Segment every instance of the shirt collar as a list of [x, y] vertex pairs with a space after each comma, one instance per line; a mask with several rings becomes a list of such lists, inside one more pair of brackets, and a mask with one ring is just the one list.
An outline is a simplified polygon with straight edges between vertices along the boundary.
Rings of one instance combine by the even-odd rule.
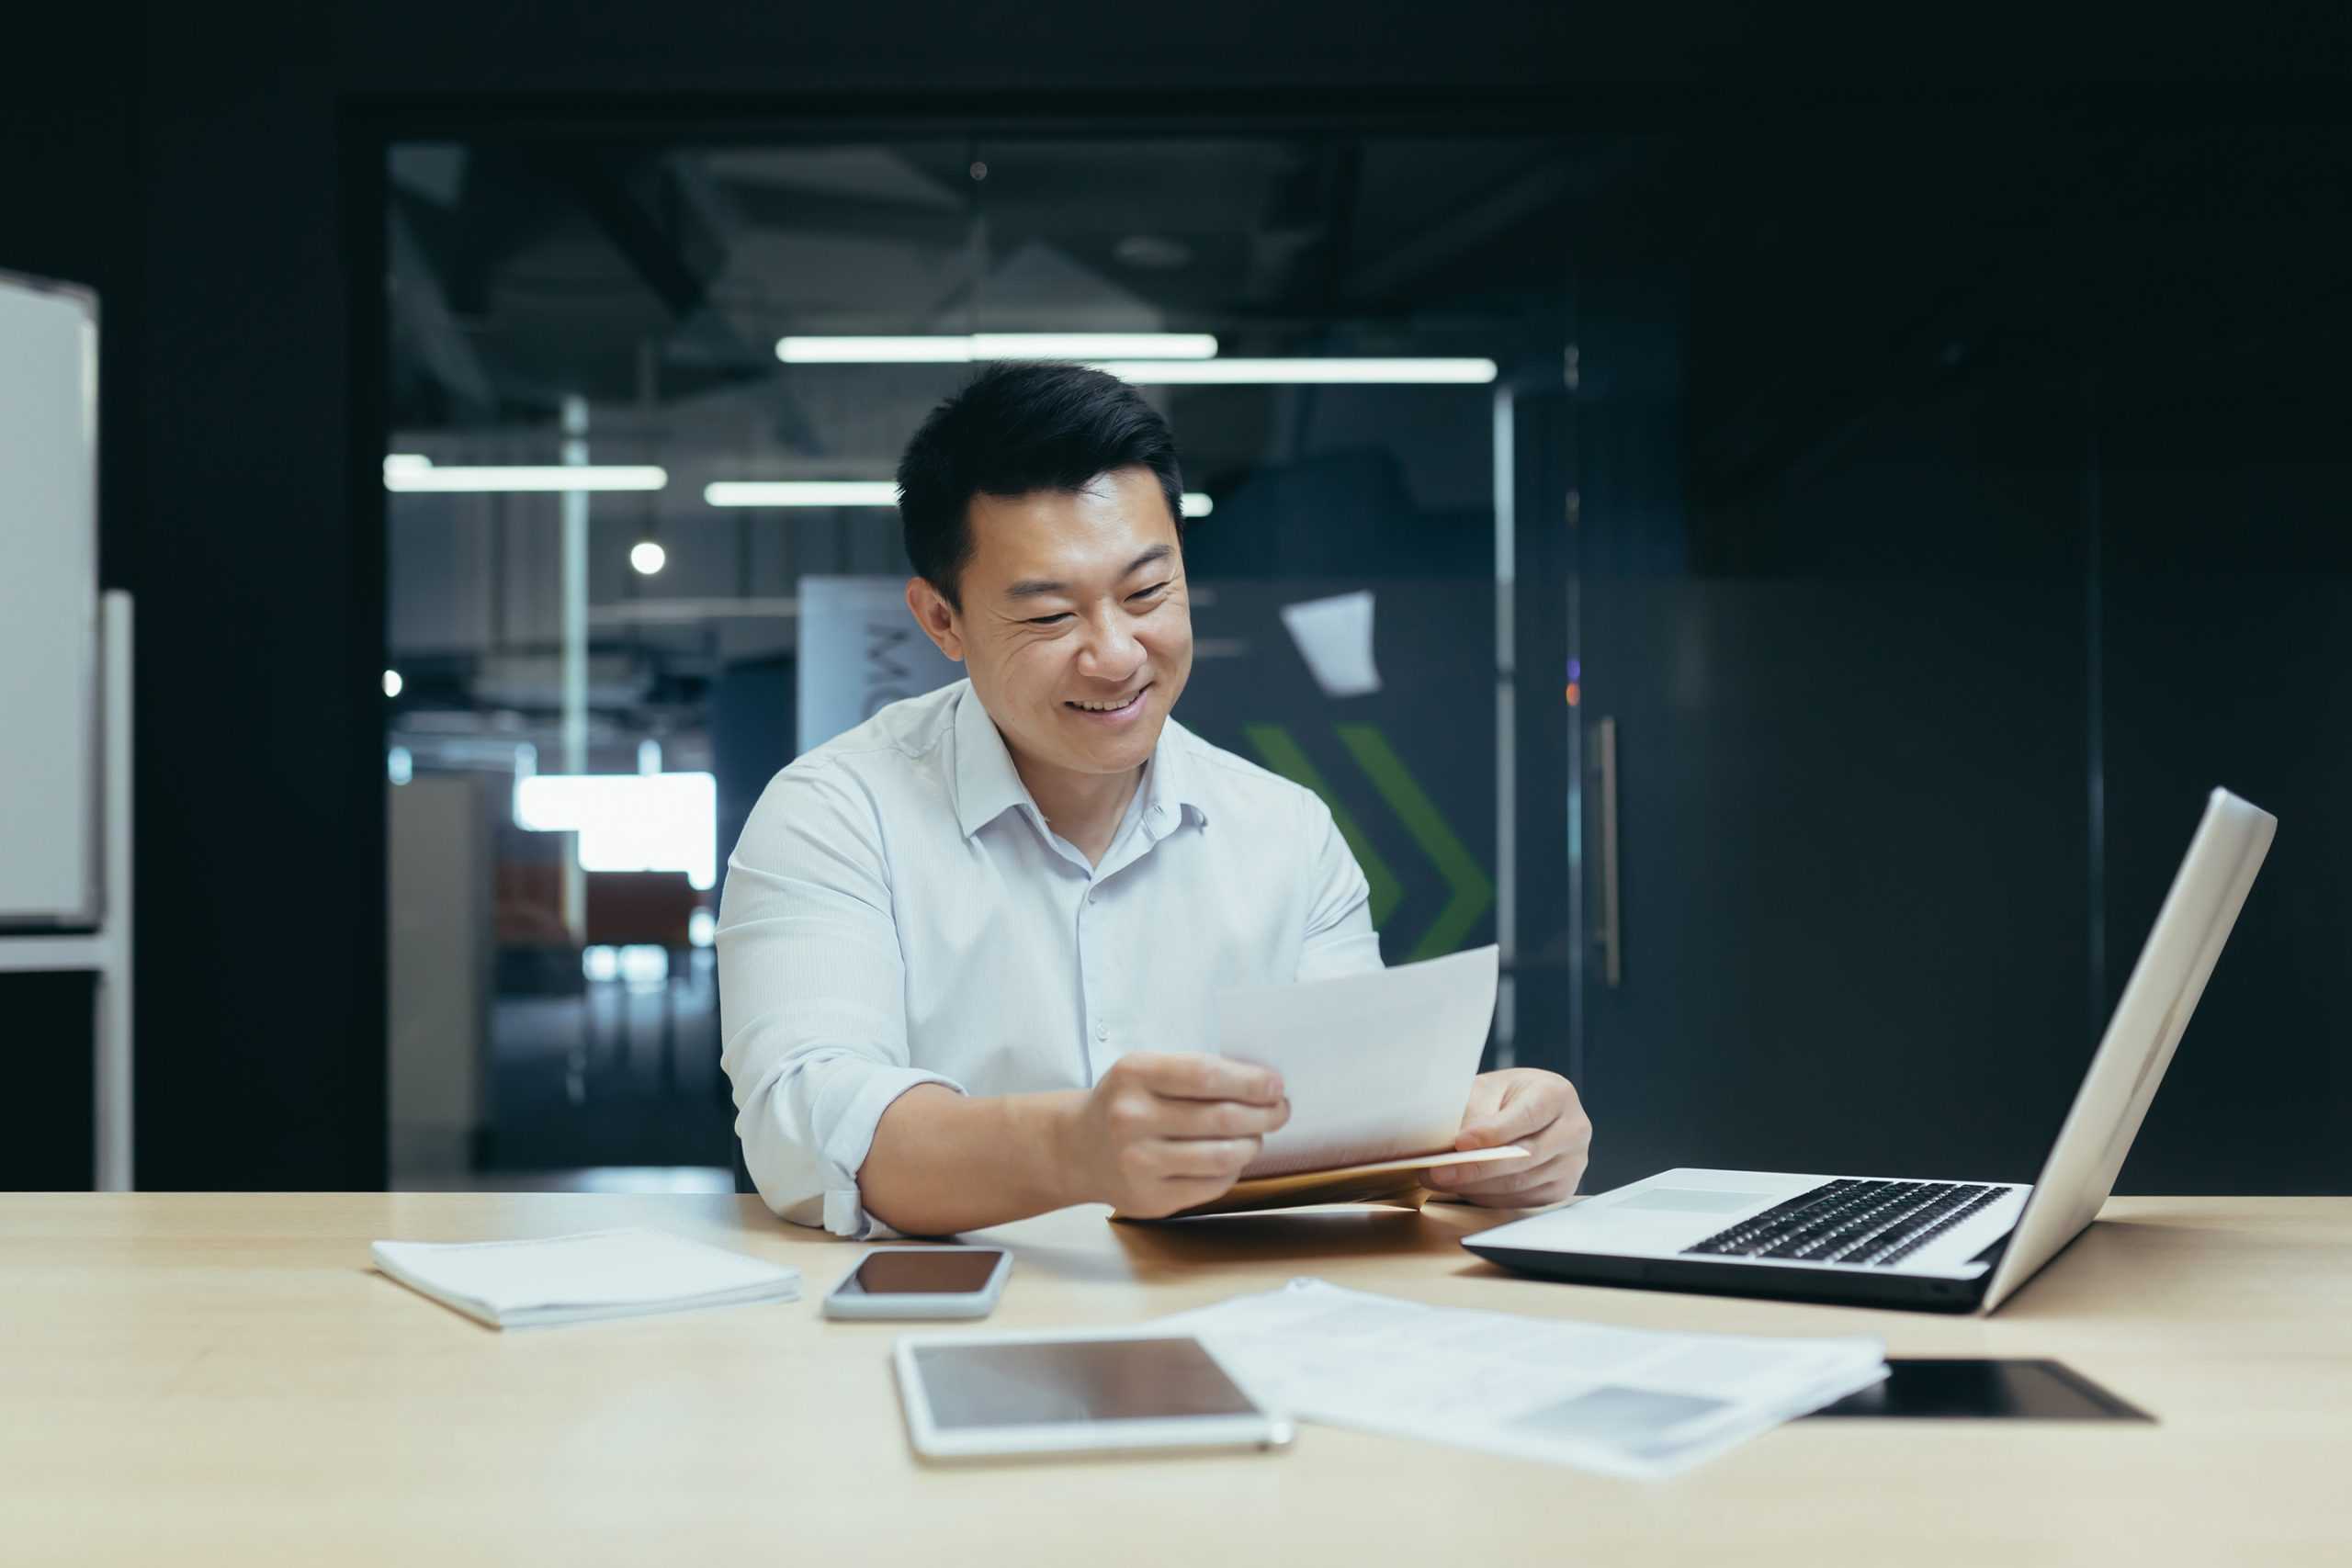
[[[954, 803], [962, 834], [967, 839], [1007, 810], [1034, 805], [991, 717], [967, 680], [958, 697], [955, 723]], [[1157, 840], [1182, 824], [1188, 807], [1197, 820], [1205, 822], [1207, 814], [1188, 754], [1191, 736], [1170, 717], [1165, 725], [1145, 778], [1142, 829]]]
[[1145, 780], [1142, 829], [1155, 840], [1164, 838], [1182, 823], [1188, 810], [1196, 823], [1207, 821], [1207, 806], [1199, 789], [1200, 776], [1192, 756], [1193, 737], [1171, 717], [1165, 724]]
[[955, 724], [954, 795], [960, 829], [967, 839], [1007, 810], [1032, 803], [1001, 736], [978, 694], [967, 680], [958, 697]]

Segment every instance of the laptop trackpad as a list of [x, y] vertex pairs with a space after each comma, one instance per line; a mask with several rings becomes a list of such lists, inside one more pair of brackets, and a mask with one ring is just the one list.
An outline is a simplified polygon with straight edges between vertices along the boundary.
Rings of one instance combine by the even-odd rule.
[[1694, 1188], [1660, 1187], [1632, 1195], [1611, 1206], [1618, 1212], [1645, 1211], [1700, 1213], [1731, 1213], [1753, 1207], [1766, 1195], [1756, 1192], [1733, 1192]]

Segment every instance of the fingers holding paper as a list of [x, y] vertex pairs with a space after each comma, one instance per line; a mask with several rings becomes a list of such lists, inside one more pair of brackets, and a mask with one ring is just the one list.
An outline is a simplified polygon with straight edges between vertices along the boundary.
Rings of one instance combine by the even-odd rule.
[[1539, 1069], [1517, 1068], [1487, 1073], [1476, 1077], [1455, 1146], [1464, 1150], [1515, 1145], [1529, 1151], [1527, 1158], [1425, 1173], [1426, 1185], [1445, 1196], [1487, 1207], [1535, 1207], [1559, 1201], [1573, 1195], [1585, 1169], [1593, 1129], [1573, 1086], [1562, 1076]]
[[1081, 1193], [1136, 1218], [1156, 1217], [1222, 1196], [1259, 1152], [1264, 1136], [1287, 1122], [1291, 1111], [1279, 1074], [1261, 1066], [1201, 1055], [1131, 1053], [1113, 1065], [1076, 1109], [1071, 1161], [1080, 1173]]

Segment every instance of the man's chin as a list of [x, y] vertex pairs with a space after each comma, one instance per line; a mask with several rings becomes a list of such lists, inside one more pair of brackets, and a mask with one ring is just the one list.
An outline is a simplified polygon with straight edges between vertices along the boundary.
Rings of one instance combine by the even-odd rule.
[[1064, 748], [1063, 765], [1079, 772], [1104, 774], [1125, 773], [1146, 762], [1154, 752], [1166, 723], [1166, 713], [1148, 710], [1113, 734], [1088, 735], [1082, 731], [1091, 727], [1082, 719], [1073, 726], [1082, 732], [1067, 738], [1070, 743]]

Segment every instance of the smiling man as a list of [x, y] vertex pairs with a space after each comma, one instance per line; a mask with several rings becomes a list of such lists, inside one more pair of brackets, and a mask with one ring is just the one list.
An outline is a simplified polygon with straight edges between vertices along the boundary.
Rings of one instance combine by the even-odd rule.
[[[991, 367], [930, 415], [899, 468], [911, 615], [969, 680], [895, 705], [781, 771], [752, 812], [730, 862], [718, 937], [725, 1049], [747, 1166], [768, 1205], [784, 1217], [859, 1237], [877, 1220], [906, 1234], [954, 1234], [1089, 1201], [1155, 1216], [1221, 1195], [1290, 1111], [1273, 1072], [1209, 1055], [1211, 999], [1220, 989], [1373, 970], [1382, 964], [1364, 878], [1318, 797], [1195, 737], [1171, 719], [1193, 655], [1176, 448], [1163, 419], [1125, 382], [1074, 365]], [[1532, 1152], [1449, 1184], [1466, 1201], [1521, 1207], [1565, 1199], [1582, 1173], [1590, 1131], [1573, 1088], [1557, 1074], [1518, 1068], [1476, 1078], [1458, 1141], [1465, 1148], [1517, 1142]]]

